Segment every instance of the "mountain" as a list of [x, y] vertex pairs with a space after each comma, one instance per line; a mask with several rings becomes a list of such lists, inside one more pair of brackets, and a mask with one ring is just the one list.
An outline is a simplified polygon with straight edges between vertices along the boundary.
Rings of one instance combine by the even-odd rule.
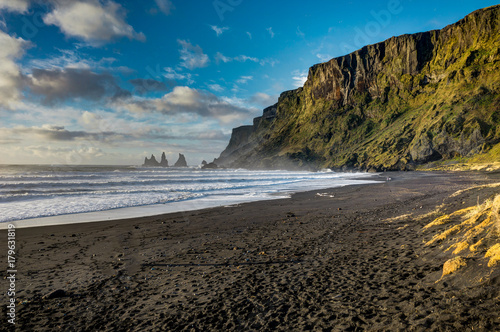
[[383, 42], [365, 47], [352, 53], [311, 67], [303, 87], [282, 93], [277, 104], [265, 109], [262, 117], [254, 119], [253, 125], [234, 129], [228, 146], [214, 163], [231, 167], [266, 168], [322, 167], [385, 170], [410, 170], [423, 164], [480, 159], [486, 162], [500, 160], [500, 4], [473, 12], [458, 22], [439, 30], [393, 37]]

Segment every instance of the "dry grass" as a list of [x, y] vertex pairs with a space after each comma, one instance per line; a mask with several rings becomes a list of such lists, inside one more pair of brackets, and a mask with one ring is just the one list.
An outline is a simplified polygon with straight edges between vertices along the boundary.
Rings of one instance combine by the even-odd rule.
[[447, 275], [455, 272], [459, 269], [466, 266], [467, 262], [465, 258], [458, 256], [457, 256], [445, 262], [443, 266], [443, 273], [441, 278], [442, 278]]
[[[473, 257], [482, 257], [482, 253], [486, 252], [484, 257], [489, 258], [488, 267], [496, 266], [500, 261], [500, 193], [492, 199], [489, 199], [480, 204], [462, 209], [436, 218], [423, 228], [426, 230], [434, 226], [444, 225], [454, 223], [445, 230], [435, 235], [426, 245], [430, 245], [445, 240], [452, 244], [445, 251], [452, 250], [454, 255], [461, 254], [469, 252], [468, 256]], [[467, 264], [465, 258], [458, 256], [447, 261], [443, 267], [443, 274], [441, 278], [456, 271]], [[500, 184], [492, 184], [494, 185], [478, 186], [474, 188], [482, 188], [486, 187], [495, 188], [500, 186]], [[456, 196], [463, 193], [468, 190], [461, 190]]]
[[493, 224], [494, 222], [495, 226], [497, 234], [500, 234], [500, 195], [497, 195], [494, 200], [492, 204], [492, 209], [491, 209]]
[[440, 211], [446, 206], [444, 203], [438, 206], [434, 210], [429, 212], [422, 215], [417, 216], [416, 219], [418, 221], [432, 217], [434, 217], [439, 214], [440, 214]]
[[[472, 241], [473, 238], [479, 235], [487, 229], [492, 224], [491, 219], [493, 200], [487, 200], [482, 204], [462, 209], [435, 219], [435, 220], [424, 227], [424, 230], [434, 226], [447, 224], [462, 219], [460, 224], [455, 225], [441, 233], [435, 235], [431, 240], [426, 243], [426, 245], [430, 245], [436, 242], [444, 240], [455, 234], [464, 233], [464, 241]], [[500, 194], [498, 197], [500, 202]], [[462, 216], [461, 218], [457, 217]]]
[[453, 254], [458, 254], [463, 251], [469, 248], [470, 248], [471, 244], [470, 243], [466, 241], [462, 241], [462, 242], [457, 243], [451, 246], [451, 247], [447, 249], [450, 250], [454, 248]]
[[384, 221], [390, 223], [403, 220], [408, 219], [413, 215], [411, 214], [406, 214], [402, 215], [390, 218], [385, 219]]
[[458, 216], [469, 213], [476, 208], [475, 206], [467, 208], [456, 211], [449, 215], [444, 215], [440, 217], [435, 219], [435, 220], [424, 227], [424, 229], [426, 229], [434, 226], [447, 224], [447, 223], [451, 222], [453, 217]]
[[420, 167], [416, 170], [425, 171], [478, 171], [489, 172], [496, 171], [500, 169], [500, 162], [480, 163], [474, 163], [468, 162], [466, 163], [451, 164], [443, 165], [439, 165], [431, 168], [425, 167]]
[[500, 260], [500, 243], [497, 243], [497, 244], [493, 246], [489, 249], [485, 255], [486, 258], [490, 258], [489, 263], [488, 261], [488, 266], [491, 267], [497, 264]]
[[482, 238], [474, 244], [469, 247], [469, 249], [471, 252], [475, 252], [481, 249], [485, 244], [485, 240], [486, 239]]
[[491, 188], [493, 188], [500, 187], [500, 183], [493, 183], [495, 184], [490, 184], [474, 186], [470, 187], [465, 189], [459, 190], [452, 194], [450, 197], [455, 197], [460, 195], [465, 192], [476, 189]]

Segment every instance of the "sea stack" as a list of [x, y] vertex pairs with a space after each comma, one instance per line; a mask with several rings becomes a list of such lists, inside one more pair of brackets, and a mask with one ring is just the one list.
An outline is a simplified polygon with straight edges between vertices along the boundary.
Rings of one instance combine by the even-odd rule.
[[187, 163], [184, 155], [179, 153], [179, 157], [175, 164], [173, 165], [176, 167], [187, 167]]
[[160, 166], [160, 165], [153, 154], [152, 154], [150, 158], [148, 159], [147, 157], [145, 158], [143, 166], [146, 167], [155, 167]]
[[163, 152], [161, 158], [160, 164], [159, 165], [163, 167], [168, 167], [168, 160], [166, 158], [165, 152]]

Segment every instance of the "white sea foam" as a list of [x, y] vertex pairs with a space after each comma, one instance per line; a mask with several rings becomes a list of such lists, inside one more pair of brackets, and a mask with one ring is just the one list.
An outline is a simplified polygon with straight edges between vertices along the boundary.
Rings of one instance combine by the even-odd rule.
[[159, 213], [196, 209], [202, 207], [216, 206], [283, 197], [293, 192], [341, 186], [357, 183], [370, 183], [371, 174], [361, 173], [356, 174], [336, 173], [329, 170], [318, 172], [292, 171], [279, 171], [219, 170], [202, 170], [194, 168], [157, 168], [94, 166], [0, 166], [0, 222], [18, 221], [27, 219], [137, 207], [148, 207], [147, 210]]

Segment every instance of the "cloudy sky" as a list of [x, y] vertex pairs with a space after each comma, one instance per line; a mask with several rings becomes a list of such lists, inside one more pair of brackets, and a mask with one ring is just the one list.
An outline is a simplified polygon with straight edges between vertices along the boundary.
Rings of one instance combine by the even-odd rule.
[[113, 1], [108, 0], [0, 0], [0, 164], [140, 164], [145, 156], [154, 153], [158, 158], [164, 150], [170, 162], [174, 162], [178, 152], [184, 153], [191, 165], [217, 157], [227, 144], [233, 127], [251, 123], [252, 118], [261, 114], [262, 109], [276, 102], [281, 91], [297, 88], [303, 84], [310, 66], [353, 51], [367, 44], [382, 41], [392, 36], [441, 28], [456, 21], [476, 9], [496, 4], [498, 1], [418, 1], [414, 0], [340, 1], [172, 0]]

